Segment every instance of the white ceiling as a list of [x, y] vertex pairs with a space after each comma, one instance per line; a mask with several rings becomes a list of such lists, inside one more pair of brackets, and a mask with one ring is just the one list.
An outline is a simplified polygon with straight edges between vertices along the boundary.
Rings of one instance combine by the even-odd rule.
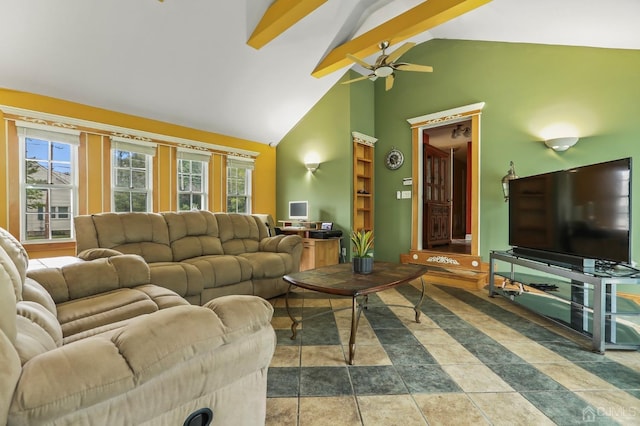
[[[309, 75], [326, 53], [338, 45], [418, 4], [421, 0], [330, 0], [258, 51], [245, 44], [271, 0], [164, 0], [0, 0], [1, 19], [0, 32], [0, 87], [35, 93], [259, 142], [277, 144], [345, 72], [345, 68], [319, 79]], [[640, 0], [494, 0], [488, 4], [411, 39], [416, 42], [439, 38], [556, 44], [631, 49], [640, 49]]]

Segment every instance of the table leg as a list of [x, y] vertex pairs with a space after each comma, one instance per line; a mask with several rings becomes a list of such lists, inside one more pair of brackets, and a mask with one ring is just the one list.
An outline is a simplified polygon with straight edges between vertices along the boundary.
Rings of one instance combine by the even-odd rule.
[[352, 299], [352, 311], [351, 332], [349, 342], [349, 365], [354, 365], [354, 360], [356, 344], [355, 344], [358, 325], [361, 313], [362, 313], [363, 305], [357, 303], [357, 297], [354, 296]]
[[285, 300], [285, 302], [287, 313], [292, 321], [292, 323], [291, 327], [292, 333], [291, 340], [295, 340], [296, 338], [297, 330], [297, 325], [301, 322], [294, 318], [290, 311], [289, 300], [289, 295], [291, 290], [294, 284], [290, 284], [286, 293]]
[[421, 304], [422, 304], [425, 297], [425, 286], [424, 279], [421, 275], [420, 279], [421, 281], [422, 292], [420, 300], [414, 308], [415, 314], [415, 319], [416, 323], [420, 323], [421, 309]]

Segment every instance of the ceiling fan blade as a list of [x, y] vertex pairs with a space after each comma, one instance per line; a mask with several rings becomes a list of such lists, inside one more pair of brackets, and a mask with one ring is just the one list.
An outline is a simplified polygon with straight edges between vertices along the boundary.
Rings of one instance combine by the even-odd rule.
[[359, 81], [375, 77], [375, 74], [369, 74], [371, 75], [362, 76], [357, 78], [342, 82], [341, 84], [348, 84]]
[[393, 68], [402, 71], [428, 72], [432, 72], [433, 71], [433, 67], [429, 66], [412, 64], [404, 63], [396, 63], [398, 64], [394, 64]]
[[385, 87], [386, 91], [388, 91], [393, 87], [394, 79], [394, 74], [391, 74], [387, 76], [385, 82]]
[[392, 63], [413, 47], [415, 46], [415, 43], [409, 42], [407, 42], [393, 52], [388, 55], [387, 58], [387, 63]]
[[350, 54], [346, 54], [346, 57], [357, 63], [367, 69], [372, 70], [373, 70], [373, 66], [364, 61], [357, 57]]

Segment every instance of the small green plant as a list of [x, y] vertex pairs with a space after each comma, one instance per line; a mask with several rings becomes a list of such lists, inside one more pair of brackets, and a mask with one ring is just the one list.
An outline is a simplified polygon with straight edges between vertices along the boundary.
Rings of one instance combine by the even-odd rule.
[[353, 231], [351, 234], [351, 242], [353, 243], [354, 257], [362, 258], [369, 257], [373, 242], [374, 239], [372, 230], [366, 230], [362, 229], [358, 231]]

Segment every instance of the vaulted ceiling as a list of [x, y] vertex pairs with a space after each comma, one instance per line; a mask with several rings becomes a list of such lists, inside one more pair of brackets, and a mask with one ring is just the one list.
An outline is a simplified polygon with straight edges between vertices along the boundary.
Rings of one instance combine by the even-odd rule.
[[390, 40], [394, 50], [401, 41], [422, 42], [437, 38], [554, 44], [630, 49], [640, 49], [640, 31], [636, 20], [640, 17], [640, 1], [634, 0], [430, 0], [272, 0], [219, 1], [205, 0], [0, 0], [1, 23], [0, 29], [0, 87], [40, 94], [263, 143], [276, 144], [344, 74], [354, 64], [344, 58], [347, 52], [373, 62], [379, 41]]

